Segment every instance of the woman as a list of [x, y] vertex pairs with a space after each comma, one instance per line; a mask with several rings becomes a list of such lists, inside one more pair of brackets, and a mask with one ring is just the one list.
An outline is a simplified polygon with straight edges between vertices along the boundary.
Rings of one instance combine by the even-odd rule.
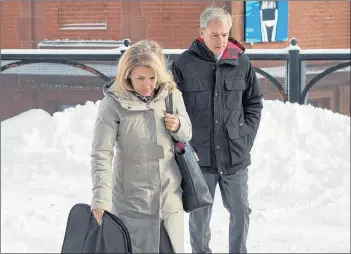
[[[100, 224], [104, 210], [114, 213], [123, 220], [127, 227], [131, 236], [133, 253], [158, 253], [169, 244], [170, 252], [179, 253], [184, 252], [184, 213], [182, 203], [181, 176], [174, 157], [172, 137], [179, 141], [190, 141], [192, 134], [192, 127], [182, 97], [166, 67], [166, 61], [160, 47], [155, 42], [144, 40], [132, 45], [121, 57], [115, 82], [111, 84], [107, 83], [104, 88], [105, 98], [100, 102], [97, 119], [95, 125], [91, 157], [93, 188], [92, 210], [95, 217]], [[175, 115], [165, 113], [165, 98], [172, 92]]]
[[278, 1], [260, 1], [260, 16], [261, 26], [262, 42], [266, 42], [271, 41], [273, 42], [276, 41], [276, 34], [278, 18]]

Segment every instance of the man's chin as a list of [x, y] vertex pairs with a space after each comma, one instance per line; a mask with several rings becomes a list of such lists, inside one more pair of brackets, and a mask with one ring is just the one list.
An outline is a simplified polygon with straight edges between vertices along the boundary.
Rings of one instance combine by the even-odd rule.
[[213, 52], [216, 57], [217, 57], [223, 54], [223, 50], [217, 50]]

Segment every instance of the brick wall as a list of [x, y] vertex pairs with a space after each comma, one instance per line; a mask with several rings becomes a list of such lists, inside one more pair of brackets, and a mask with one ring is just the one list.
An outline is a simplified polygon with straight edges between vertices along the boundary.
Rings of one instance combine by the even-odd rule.
[[[212, 2], [198, 1], [190, 2], [170, 1], [166, 3], [145, 1], [77, 1], [71, 0], [45, 1], [3, 0], [1, 4], [1, 48], [36, 48], [38, 42], [44, 39], [109, 39], [116, 40], [128, 37], [133, 40], [147, 38], [159, 41], [165, 48], [187, 48], [197, 34], [200, 12]], [[300, 47], [305, 48], [350, 48], [350, 1], [311, 1], [307, 2], [291, 1], [289, 5], [289, 38], [296, 37]], [[239, 41], [243, 41], [244, 25], [244, 3], [237, 1], [230, 2], [226, 1], [213, 1], [216, 5], [225, 6], [232, 11], [233, 19], [233, 34]], [[107, 30], [60, 30], [60, 26], [68, 23], [105, 22], [109, 25]], [[288, 42], [246, 45], [247, 48], [281, 48], [287, 46]]]
[[1, 8], [0, 19], [1, 23], [0, 38], [0, 42], [1, 48], [22, 48], [21, 40], [18, 36], [18, 29], [19, 25], [17, 21], [21, 18], [21, 2], [6, 2], [0, 1]]
[[[298, 44], [302, 49], [313, 48], [350, 48], [350, 1], [289, 1], [289, 31], [288, 36], [297, 38]], [[233, 23], [233, 27], [237, 27], [238, 31], [233, 31], [233, 35], [241, 41], [245, 40], [244, 39], [243, 27], [244, 23], [244, 18], [243, 14], [244, 10], [244, 4], [241, 2], [233, 2], [232, 5]], [[288, 42], [280, 42], [276, 43], [262, 43], [251, 45], [244, 45], [248, 48], [282, 48], [288, 45]]]
[[[42, 12], [44, 21], [43, 22], [43, 38], [48, 39], [60, 39], [64, 38], [75, 39], [119, 39], [122, 33], [121, 29], [122, 13], [122, 6], [121, 2], [114, 2], [110, 1], [105, 3], [101, 1], [94, 3], [94, 1], [85, 2], [77, 1], [79, 2], [69, 1], [60, 1], [53, 3], [48, 3], [46, 2], [42, 3]], [[107, 30], [60, 30], [65, 24], [74, 23], [93, 23], [95, 22], [105, 22], [109, 25]]]

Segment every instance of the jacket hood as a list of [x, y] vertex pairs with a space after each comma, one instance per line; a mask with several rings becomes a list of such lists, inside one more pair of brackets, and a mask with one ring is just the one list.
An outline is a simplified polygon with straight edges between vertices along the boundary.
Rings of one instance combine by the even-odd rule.
[[[126, 90], [125, 90], [121, 92], [117, 92], [114, 78], [104, 84], [103, 87], [103, 92], [104, 96], [111, 96], [115, 99], [120, 102], [126, 103], [127, 102], [137, 102], [143, 103], [140, 99], [131, 92]], [[154, 99], [159, 99], [159, 98], [163, 99], [167, 97], [167, 96], [170, 92], [170, 88], [169, 84], [164, 84], [166, 85], [161, 86], [159, 90]]]
[[115, 82], [114, 79], [110, 79], [112, 80], [106, 82], [103, 86], [103, 92], [104, 96], [107, 96], [109, 91], [109, 90], [114, 83]]
[[[222, 55], [221, 60], [237, 60], [241, 54], [242, 55], [245, 51], [245, 47], [232, 37], [229, 37], [227, 46]], [[214, 56], [210, 50], [209, 50], [204, 41], [200, 36], [199, 38], [195, 39], [189, 49], [189, 50], [195, 54], [200, 58], [207, 61], [216, 61], [215, 57]]]

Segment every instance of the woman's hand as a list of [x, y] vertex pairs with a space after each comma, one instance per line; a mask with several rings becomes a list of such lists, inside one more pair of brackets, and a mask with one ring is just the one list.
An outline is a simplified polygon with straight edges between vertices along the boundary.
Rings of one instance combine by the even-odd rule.
[[194, 154], [196, 161], [200, 162], [199, 161], [199, 160], [198, 156], [196, 152], [194, 152]]
[[102, 221], [103, 213], [104, 215], [104, 210], [102, 209], [95, 209], [91, 212], [93, 212], [93, 214], [99, 225], [101, 225]]
[[173, 115], [174, 114], [170, 114], [166, 112], [165, 111], [165, 115], [164, 119], [166, 127], [169, 131], [173, 132], [177, 132], [179, 130], [180, 126], [180, 122], [177, 116]]

